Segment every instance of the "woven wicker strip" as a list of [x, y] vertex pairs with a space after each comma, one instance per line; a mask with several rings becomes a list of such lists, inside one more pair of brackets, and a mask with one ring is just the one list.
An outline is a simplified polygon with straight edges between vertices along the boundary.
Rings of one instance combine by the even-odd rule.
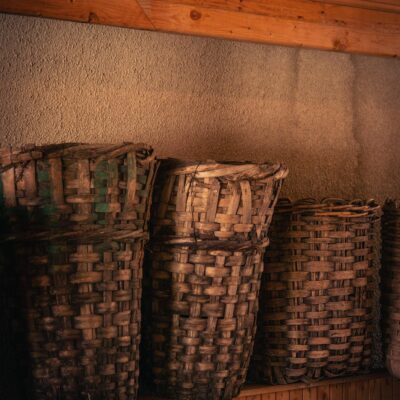
[[205, 240], [232, 241], [246, 245], [256, 243], [266, 237], [279, 191], [288, 171], [285, 167], [280, 164], [219, 163], [210, 161], [201, 163], [170, 160], [164, 162], [155, 190], [154, 208], [158, 211], [153, 215], [153, 236], [156, 240], [162, 237], [164, 241], [168, 238], [170, 243], [181, 244], [189, 242]]
[[31, 146], [15, 150], [7, 148], [1, 150], [0, 218], [2, 222], [0, 245], [15, 248], [4, 268], [9, 268], [11, 259], [14, 274], [7, 274], [7, 283], [13, 285], [18, 305], [13, 308], [20, 310], [17, 327], [25, 336], [29, 353], [29, 368], [32, 374], [32, 392], [27, 397], [40, 400], [51, 399], [100, 399], [131, 400], [136, 398], [139, 368], [138, 364], [140, 339], [142, 262], [145, 242], [148, 238], [147, 228], [153, 183], [158, 163], [154, 159], [151, 148], [143, 145], [95, 145], [68, 144], [40, 147]]
[[386, 365], [389, 370], [395, 377], [400, 378], [400, 204], [398, 200], [388, 200], [385, 204], [384, 208], [383, 229], [383, 252], [382, 271], [383, 293], [383, 317], [384, 343], [386, 359]]
[[319, 203], [309, 200], [293, 203], [286, 201], [279, 201], [271, 231], [271, 245], [266, 254], [265, 269], [260, 297], [260, 321], [252, 365], [252, 375], [262, 380], [277, 383], [304, 381], [355, 373], [369, 368], [371, 364], [372, 340], [372, 331], [379, 328], [376, 319], [374, 324], [374, 305], [377, 299], [375, 291], [378, 282], [380, 237], [379, 230], [381, 208], [371, 201], [367, 204], [358, 202], [350, 203], [333, 199]]
[[159, 178], [153, 222], [151, 279], [152, 283], [152, 369], [154, 380], [160, 393], [179, 400], [209, 400], [230, 399], [237, 394], [246, 376], [254, 339], [259, 288], [262, 269], [264, 248], [268, 245], [267, 233], [278, 194], [287, 171], [285, 167], [277, 165], [198, 163], [182, 163], [171, 161], [164, 164], [163, 172]]

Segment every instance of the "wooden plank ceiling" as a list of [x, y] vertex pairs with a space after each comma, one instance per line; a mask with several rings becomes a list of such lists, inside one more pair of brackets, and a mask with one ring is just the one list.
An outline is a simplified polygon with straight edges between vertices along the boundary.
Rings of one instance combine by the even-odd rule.
[[236, 0], [0, 0], [0, 12], [39, 16], [69, 20], [160, 31], [171, 32], [301, 47], [396, 57], [400, 56], [400, 0]]

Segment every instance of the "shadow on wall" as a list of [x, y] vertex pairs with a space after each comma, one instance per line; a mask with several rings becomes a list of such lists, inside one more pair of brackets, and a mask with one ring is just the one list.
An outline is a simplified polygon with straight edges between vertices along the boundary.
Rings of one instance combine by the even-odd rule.
[[26, 341], [24, 335], [27, 330], [22, 328], [23, 324], [19, 306], [22, 293], [18, 291], [19, 286], [14, 263], [14, 251], [13, 246], [0, 244], [0, 318], [1, 322], [0, 327], [0, 386], [1, 398], [8, 399], [19, 400], [28, 399], [31, 383], [29, 372], [30, 369], [28, 361], [29, 360]]

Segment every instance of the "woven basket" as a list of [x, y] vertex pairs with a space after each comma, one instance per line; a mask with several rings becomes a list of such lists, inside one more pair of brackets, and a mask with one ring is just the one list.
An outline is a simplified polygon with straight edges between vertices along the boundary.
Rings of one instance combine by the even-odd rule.
[[171, 161], [166, 164], [156, 186], [153, 226], [151, 279], [152, 283], [152, 369], [154, 381], [160, 394], [182, 400], [205, 400], [230, 399], [238, 393], [246, 376], [255, 334], [258, 297], [265, 248], [268, 244], [267, 233], [278, 194], [287, 171], [284, 166], [274, 165], [197, 163], [177, 164]]
[[271, 245], [266, 254], [265, 269], [260, 297], [260, 310], [259, 327], [252, 365], [252, 375], [260, 380], [282, 384], [356, 373], [370, 369], [373, 343], [373, 331], [379, 328], [376, 309], [379, 294], [376, 290], [379, 282], [380, 228], [380, 207], [373, 202], [364, 203], [357, 201], [350, 203], [333, 199], [328, 199], [318, 203], [312, 200], [305, 200], [295, 203], [283, 200], [278, 203], [270, 234]]
[[1, 150], [1, 203], [3, 227], [0, 242], [14, 248], [12, 258], [15, 290], [19, 313], [18, 333], [24, 332], [29, 355], [28, 366], [31, 372], [32, 390], [28, 398], [69, 400], [76, 399], [135, 399], [138, 385], [138, 363], [140, 338], [142, 262], [147, 233], [152, 188], [157, 165], [150, 148], [143, 145], [93, 145], [67, 144], [60, 145]]
[[28, 342], [34, 393], [40, 399], [59, 399], [71, 400], [79, 398], [86, 399], [134, 399], [138, 388], [140, 329], [140, 315], [142, 264], [144, 240], [122, 241], [105, 240], [97, 244], [86, 245], [61, 242], [45, 242], [27, 247], [18, 247], [16, 260], [24, 260], [18, 267], [19, 289], [28, 335]]
[[266, 237], [279, 191], [288, 172], [285, 166], [277, 164], [225, 163], [207, 162], [201, 163], [170, 160], [165, 161], [156, 186], [154, 199], [153, 230], [153, 237], [169, 239], [169, 243], [181, 244], [189, 242], [208, 241], [231, 241], [246, 246], [256, 243]]
[[43, 146], [27, 146], [20, 148], [0, 148], [0, 199], [4, 209], [0, 234], [13, 233], [30, 238], [33, 233], [36, 237], [55, 238], [82, 236], [87, 231], [103, 231], [109, 229], [113, 235], [117, 229], [123, 237], [129, 237], [129, 232], [135, 236], [147, 229], [147, 222], [150, 209], [150, 198], [157, 166], [150, 147], [140, 144], [102, 145], [72, 144], [62, 144]]
[[385, 204], [384, 208], [383, 229], [383, 253], [382, 270], [383, 292], [382, 300], [383, 304], [383, 317], [384, 343], [386, 359], [386, 365], [388, 369], [395, 377], [400, 378], [400, 205], [399, 201], [389, 200]]
[[237, 395], [246, 377], [255, 334], [259, 287], [263, 265], [263, 249], [254, 249], [237, 251], [196, 249], [182, 246], [155, 246], [152, 267], [153, 304], [152, 317], [153, 377], [160, 395], [166, 395], [172, 399], [230, 399]]

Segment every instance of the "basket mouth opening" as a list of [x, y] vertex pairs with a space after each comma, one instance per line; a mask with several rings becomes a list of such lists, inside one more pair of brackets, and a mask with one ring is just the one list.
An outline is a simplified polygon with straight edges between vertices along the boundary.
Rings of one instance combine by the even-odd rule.
[[233, 180], [250, 179], [255, 180], [267, 178], [283, 179], [288, 175], [288, 170], [285, 164], [268, 162], [236, 161], [221, 161], [211, 160], [201, 161], [169, 158], [162, 160], [162, 167], [167, 175], [193, 175], [194, 178], [224, 178], [228, 180]]

